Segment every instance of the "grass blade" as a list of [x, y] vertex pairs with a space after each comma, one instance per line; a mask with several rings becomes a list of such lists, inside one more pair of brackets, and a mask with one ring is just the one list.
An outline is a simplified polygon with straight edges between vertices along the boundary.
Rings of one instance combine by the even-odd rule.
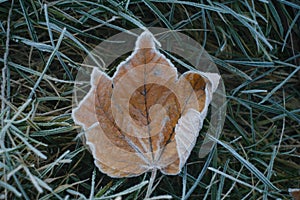
[[210, 139], [215, 142], [216, 142], [225, 148], [237, 159], [250, 171], [261, 181], [267, 186], [275, 190], [280, 191], [277, 187], [276, 187], [256, 168], [253, 164], [246, 160], [236, 152], [233, 148], [221, 141], [209, 135]]

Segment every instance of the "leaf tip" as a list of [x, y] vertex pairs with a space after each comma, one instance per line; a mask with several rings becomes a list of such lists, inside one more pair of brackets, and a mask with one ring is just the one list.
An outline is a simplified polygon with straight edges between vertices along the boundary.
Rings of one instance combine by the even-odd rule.
[[145, 30], [137, 39], [136, 44], [136, 48], [139, 49], [146, 49], [150, 48], [151, 49], [155, 48], [155, 43], [159, 45], [157, 46], [161, 46], [160, 43], [159, 43], [151, 32], [147, 30]]

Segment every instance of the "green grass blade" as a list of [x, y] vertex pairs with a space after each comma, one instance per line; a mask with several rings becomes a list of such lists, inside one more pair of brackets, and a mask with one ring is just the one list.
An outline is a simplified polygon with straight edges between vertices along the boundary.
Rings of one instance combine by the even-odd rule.
[[233, 148], [221, 141], [209, 135], [210, 139], [215, 142], [216, 142], [221, 145], [225, 148], [237, 159], [252, 173], [261, 181], [267, 186], [273, 189], [274, 190], [281, 191], [276, 187], [256, 168], [253, 164], [246, 160], [236, 152]]
[[0, 185], [1, 187], [6, 189], [14, 193], [17, 197], [21, 197], [22, 195], [17, 189], [10, 185], [0, 180]]
[[151, 11], [157, 15], [161, 21], [165, 24], [168, 29], [172, 30], [174, 29], [172, 25], [161, 12], [157, 7], [148, 0], [144, 0], [146, 1], [143, 1], [146, 6], [151, 9]]
[[149, 183], [147, 182], [149, 181], [144, 181], [131, 187], [123, 191], [116, 194], [104, 197], [96, 198], [93, 199], [103, 200], [106, 199], [110, 199], [125, 195], [129, 194], [142, 188]]
[[286, 82], [290, 80], [300, 69], [300, 65], [299, 67], [295, 69], [292, 73], [290, 73], [288, 77], [279, 84], [273, 89], [261, 100], [260, 104], [262, 104], [268, 100], [276, 91], [283, 87], [284, 84], [286, 84]]

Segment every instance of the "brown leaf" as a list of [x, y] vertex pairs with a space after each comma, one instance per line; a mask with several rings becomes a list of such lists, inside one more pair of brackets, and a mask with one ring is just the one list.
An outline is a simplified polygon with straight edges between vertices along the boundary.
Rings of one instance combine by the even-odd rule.
[[289, 190], [288, 190], [291, 196], [292, 196], [294, 200], [300, 200], [300, 189], [298, 188], [289, 188]]
[[114, 177], [123, 177], [136, 176], [153, 169], [158, 169], [165, 174], [178, 174], [185, 163], [193, 148], [207, 112], [208, 105], [217, 86], [220, 78], [218, 74], [198, 72], [186, 72], [178, 78], [177, 70], [169, 60], [155, 48], [154, 36], [146, 30], [138, 37], [134, 53], [118, 66], [117, 71], [112, 79], [95, 67], [91, 76], [91, 89], [73, 112], [74, 121], [83, 126], [87, 142], [92, 152], [96, 165], [102, 172]]

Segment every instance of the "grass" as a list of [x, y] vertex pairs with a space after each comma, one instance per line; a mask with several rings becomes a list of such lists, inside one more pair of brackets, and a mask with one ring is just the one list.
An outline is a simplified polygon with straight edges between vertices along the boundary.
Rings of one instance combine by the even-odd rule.
[[176, 199], [291, 199], [287, 188], [300, 188], [300, 72], [300, 17], [300, 4], [299, 0], [287, 1], [204, 1], [200, 0], [196, 3], [188, 1], [153, 0], [115, 1], [49, 1], [1, 0], [0, 4], [1, 80], [1, 105], [0, 118], [1, 124], [0, 147], [0, 199], [113, 199], [121, 196], [125, 199], [140, 199], [145, 196], [150, 173], [136, 178], [113, 179], [100, 173], [94, 166], [92, 157], [83, 142], [77, 137], [79, 127], [75, 125], [71, 117], [72, 105], [72, 95], [75, 78], [83, 60], [94, 46], [113, 35], [128, 29], [154, 26], [180, 30], [198, 41], [212, 56], [220, 71], [226, 88], [227, 100], [227, 114], [222, 134], [219, 140], [212, 138], [218, 144], [208, 156], [202, 159], [198, 159], [199, 146], [196, 146], [183, 171], [177, 176], [165, 176], [158, 173], [154, 186], [159, 183], [151, 196], [169, 195]]

